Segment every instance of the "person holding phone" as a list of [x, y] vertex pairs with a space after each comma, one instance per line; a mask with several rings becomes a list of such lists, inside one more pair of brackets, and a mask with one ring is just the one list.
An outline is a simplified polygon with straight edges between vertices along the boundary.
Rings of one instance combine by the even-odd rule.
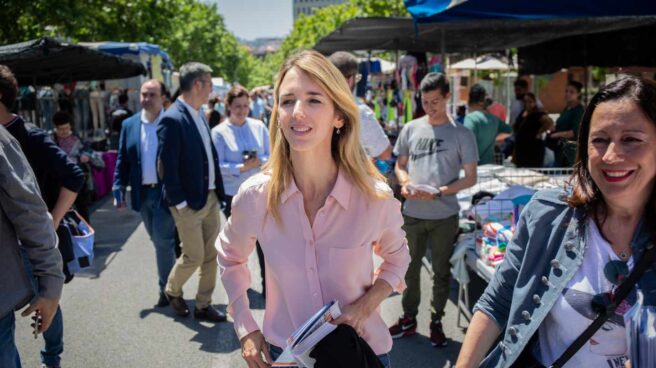
[[224, 210], [226, 217], [230, 216], [232, 199], [236, 194], [241, 184], [247, 179], [260, 171], [261, 166], [267, 162], [270, 154], [269, 145], [269, 131], [262, 121], [248, 117], [250, 101], [248, 92], [243, 86], [237, 85], [230, 89], [225, 98], [225, 102], [227, 117], [223, 124], [216, 125], [211, 131], [212, 140], [216, 148], [219, 158], [219, 164], [221, 169], [226, 196], [226, 206]]
[[[259, 172], [263, 164], [267, 162], [270, 154], [269, 143], [269, 132], [263, 121], [248, 117], [250, 104], [249, 93], [243, 86], [236, 85], [226, 94], [225, 101], [227, 120], [211, 129], [211, 135], [218, 154], [226, 195], [226, 202], [223, 211], [227, 219], [231, 216], [232, 201], [242, 183]], [[266, 297], [264, 257], [258, 242], [257, 249], [258, 259], [261, 271], [262, 285], [262, 295]]]
[[[232, 215], [217, 240], [218, 258], [222, 280], [229, 298], [228, 311], [234, 320], [234, 326], [241, 343], [242, 354], [249, 367], [267, 368], [281, 353], [286, 341], [297, 328], [328, 302], [338, 300], [342, 315], [332, 323], [350, 325], [370, 346], [385, 367], [389, 367], [389, 353], [392, 347], [392, 339], [378, 310], [381, 302], [395, 290], [401, 292], [405, 287], [403, 277], [410, 261], [399, 201], [394, 198], [392, 191], [365, 152], [359, 141], [359, 111], [346, 82], [339, 70], [321, 54], [307, 49], [286, 59], [280, 70], [274, 91], [274, 106], [271, 118], [271, 157], [265, 169], [243, 183], [233, 201]], [[263, 327], [259, 327], [250, 310], [247, 290], [250, 286], [249, 257], [255, 246], [256, 239], [260, 240], [267, 265], [266, 274], [268, 291]], [[372, 258], [375, 253], [383, 259], [382, 264], [376, 269]]]

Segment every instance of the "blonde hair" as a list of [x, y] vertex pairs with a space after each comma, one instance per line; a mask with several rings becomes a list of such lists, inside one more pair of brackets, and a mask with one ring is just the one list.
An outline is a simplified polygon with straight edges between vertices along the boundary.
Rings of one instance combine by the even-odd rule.
[[269, 160], [264, 168], [271, 176], [268, 186], [267, 201], [267, 210], [277, 222], [281, 221], [279, 210], [282, 194], [289, 186], [293, 178], [290, 148], [278, 124], [278, 106], [280, 86], [287, 73], [293, 68], [303, 72], [324, 89], [332, 101], [337, 114], [343, 119], [344, 125], [340, 129], [340, 134], [333, 133], [331, 148], [332, 157], [340, 168], [344, 170], [355, 185], [368, 197], [373, 200], [390, 197], [387, 192], [376, 190], [375, 181], [386, 182], [385, 178], [377, 169], [366, 154], [359, 141], [360, 130], [359, 111], [346, 81], [340, 71], [326, 58], [318, 52], [311, 50], [303, 50], [289, 57], [283, 64], [278, 74], [274, 90], [274, 102], [271, 118], [270, 140], [271, 152]]

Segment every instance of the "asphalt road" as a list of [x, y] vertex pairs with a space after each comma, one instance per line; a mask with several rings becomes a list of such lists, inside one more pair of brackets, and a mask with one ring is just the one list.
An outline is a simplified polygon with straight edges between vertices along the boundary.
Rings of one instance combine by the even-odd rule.
[[[96, 232], [96, 247], [94, 265], [65, 286], [61, 303], [64, 319], [64, 334], [65, 346], [62, 358], [62, 368], [133, 367], [145, 368], [156, 367], [246, 367], [239, 354], [239, 344], [230, 321], [218, 325], [175, 316], [170, 308], [154, 308], [158, 295], [154, 249], [137, 213], [130, 210], [116, 211], [107, 198], [94, 212], [91, 219]], [[391, 355], [393, 368], [453, 367], [464, 336], [464, 330], [456, 326], [456, 307], [457, 283], [452, 283], [452, 299], [447, 304], [444, 325], [449, 344], [446, 348], [433, 348], [429, 342], [429, 292], [423, 292], [420, 310], [418, 334], [395, 341]], [[24, 368], [40, 367], [39, 351], [43, 343], [42, 337], [36, 340], [32, 337], [28, 319], [17, 317], [16, 338]], [[262, 321], [264, 302], [260, 294], [261, 288], [257, 261], [254, 254], [250, 261], [253, 283], [250, 298], [255, 318]], [[400, 295], [392, 295], [382, 304], [382, 313], [386, 322], [391, 325], [401, 313]], [[213, 296], [213, 304], [225, 312], [227, 297], [219, 280]], [[197, 279], [194, 275], [183, 291], [191, 308]], [[472, 274], [473, 281], [470, 287], [474, 294], [479, 293], [484, 284]], [[428, 271], [422, 270], [422, 290], [431, 291]]]

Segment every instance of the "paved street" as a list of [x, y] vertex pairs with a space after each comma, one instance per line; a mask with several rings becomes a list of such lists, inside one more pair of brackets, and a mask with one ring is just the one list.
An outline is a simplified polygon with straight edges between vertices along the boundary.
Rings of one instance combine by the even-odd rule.
[[[62, 359], [62, 367], [70, 368], [107, 367], [246, 367], [239, 354], [239, 345], [230, 322], [217, 325], [195, 321], [193, 317], [183, 318], [176, 317], [169, 308], [153, 308], [158, 296], [154, 250], [137, 213], [130, 210], [115, 211], [107, 198], [92, 215], [92, 224], [96, 230], [96, 258], [91, 269], [79, 275], [65, 287], [61, 303], [65, 322], [65, 349]], [[396, 341], [392, 352], [392, 364], [394, 368], [417, 367], [449, 367], [453, 365], [463, 339], [463, 331], [456, 327], [456, 309], [454, 303], [457, 289], [454, 283], [452, 290], [452, 299], [447, 305], [445, 322], [446, 334], [452, 340], [448, 347], [440, 349], [431, 347], [428, 340], [429, 313], [428, 308], [429, 294], [424, 292], [419, 319], [419, 335]], [[43, 344], [41, 336], [37, 341], [32, 337], [28, 319], [17, 317], [17, 344], [25, 367], [39, 367], [39, 350]], [[262, 320], [264, 303], [260, 294], [258, 261], [253, 256], [251, 265], [254, 292], [250, 294], [251, 306], [257, 319]], [[385, 322], [392, 323], [401, 314], [400, 295], [393, 295], [382, 305]], [[227, 298], [220, 281], [212, 298], [216, 306], [225, 311]], [[192, 304], [198, 279], [192, 278], [185, 288], [185, 297]], [[423, 291], [429, 290], [428, 273], [424, 270], [422, 276]]]

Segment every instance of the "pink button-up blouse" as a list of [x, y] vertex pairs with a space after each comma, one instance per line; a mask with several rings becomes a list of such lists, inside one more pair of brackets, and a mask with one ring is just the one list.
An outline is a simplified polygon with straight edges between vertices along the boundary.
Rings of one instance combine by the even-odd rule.
[[[248, 258], [258, 239], [265, 257], [267, 297], [262, 331], [268, 342], [284, 348], [291, 333], [329, 301], [338, 300], [341, 306], [351, 304], [364, 294], [377, 278], [383, 279], [400, 293], [405, 287], [404, 278], [410, 259], [399, 202], [392, 197], [390, 188], [385, 183], [376, 183], [377, 190], [389, 192], [389, 199], [369, 200], [349, 179], [346, 173], [340, 169], [334, 188], [317, 214], [312, 227], [304, 211], [302, 194], [293, 181], [281, 197], [280, 212], [282, 222], [278, 224], [266, 210], [267, 184], [271, 178], [267, 173], [257, 174], [243, 183], [232, 204], [232, 214], [217, 240], [218, 258], [222, 278], [229, 300], [228, 311], [233, 319], [236, 332], [240, 339], [259, 328], [250, 311], [247, 290], [251, 286], [250, 273], [247, 267]], [[377, 355], [391, 351], [392, 339], [378, 309], [366, 321], [363, 336]], [[383, 258], [382, 264], [374, 271], [373, 253]]]

